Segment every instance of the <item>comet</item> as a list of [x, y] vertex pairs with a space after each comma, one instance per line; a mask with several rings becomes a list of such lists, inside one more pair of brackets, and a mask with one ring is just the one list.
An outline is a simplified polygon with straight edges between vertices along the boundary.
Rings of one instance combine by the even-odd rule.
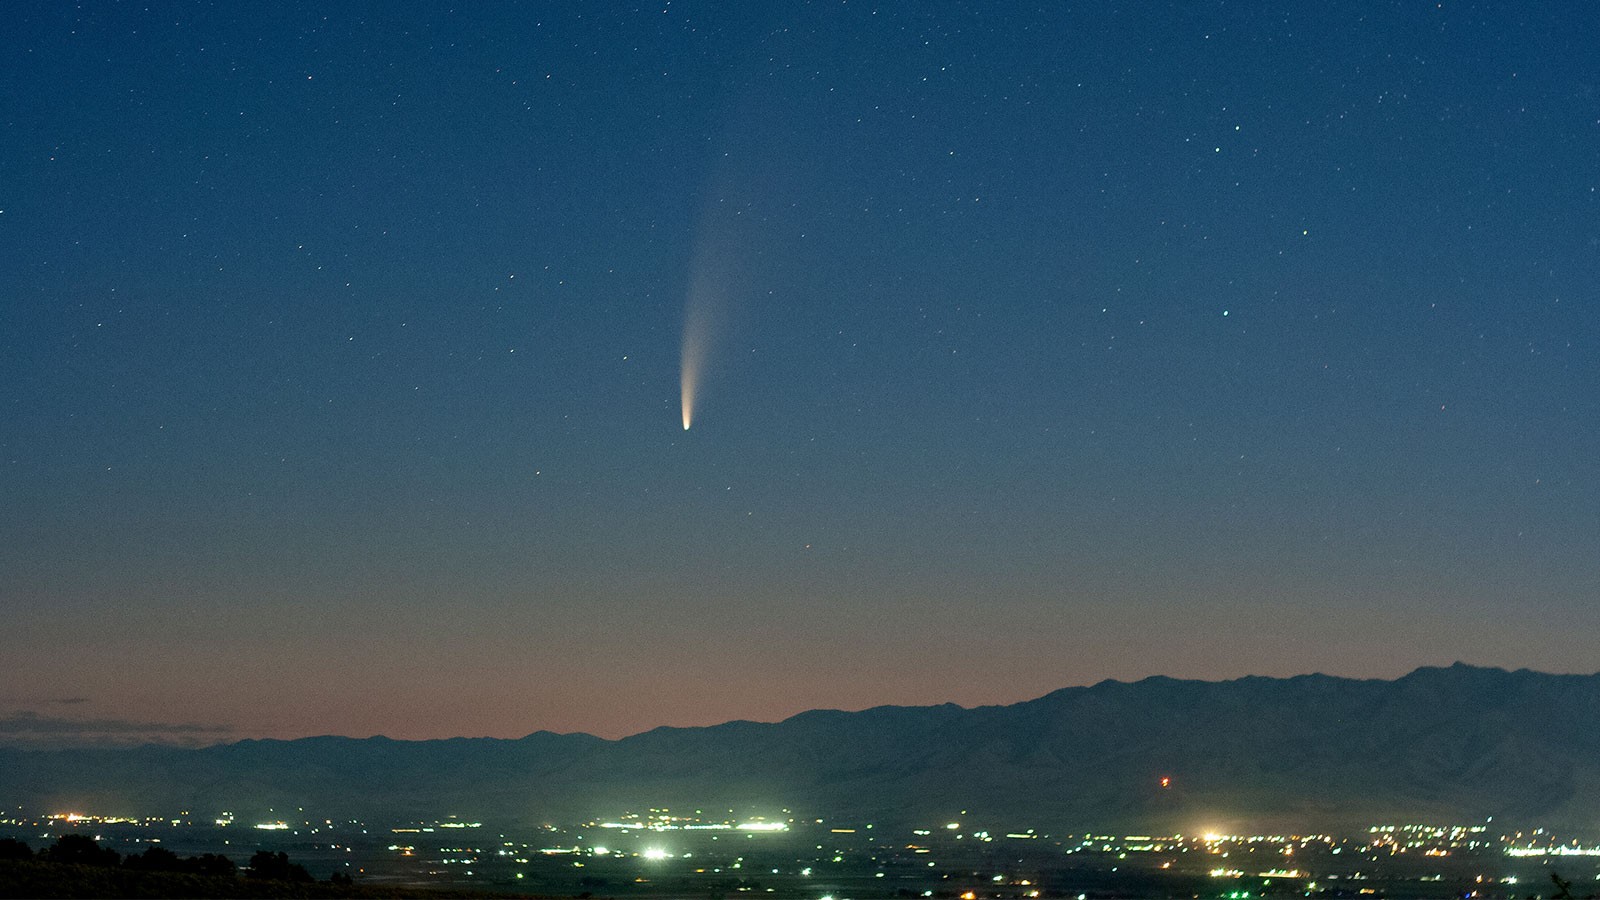
[[682, 427], [687, 432], [692, 424], [696, 394], [704, 357], [704, 341], [702, 336], [692, 331], [686, 321], [681, 352], [681, 361], [680, 384]]
[[680, 398], [682, 425], [686, 432], [693, 424], [702, 382], [708, 358], [713, 348], [714, 338], [726, 311], [726, 300], [721, 284], [725, 279], [710, 276], [707, 261], [709, 254], [702, 252], [685, 304], [685, 308], [680, 361]]
[[686, 302], [680, 360], [680, 401], [683, 430], [688, 431], [692, 426], [696, 400], [709, 342], [709, 329], [704, 301], [697, 286], [691, 290]]
[[750, 255], [749, 221], [742, 215], [752, 208], [733, 173], [725, 172], [714, 180], [699, 220], [689, 268], [683, 312], [680, 364], [680, 398], [682, 427], [687, 432], [694, 424], [714, 373], [710, 372], [740, 305], [738, 298], [750, 294], [745, 262]]

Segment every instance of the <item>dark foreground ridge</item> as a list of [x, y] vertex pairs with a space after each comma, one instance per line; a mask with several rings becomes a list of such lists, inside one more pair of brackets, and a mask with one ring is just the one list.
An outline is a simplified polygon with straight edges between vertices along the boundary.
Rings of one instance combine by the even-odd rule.
[[519, 740], [469, 739], [412, 742], [376, 737], [246, 741], [200, 749], [0, 750], [1, 802], [46, 809], [250, 811], [299, 807], [360, 818], [429, 818], [443, 813], [503, 821], [577, 821], [651, 807], [789, 808], [800, 814], [908, 824], [962, 809], [1048, 828], [1175, 826], [1245, 822], [1326, 828], [1394, 820], [1481, 821], [1488, 817], [1586, 827], [1600, 826], [1600, 675], [1557, 675], [1457, 665], [1420, 669], [1394, 681], [1357, 680], [1317, 675], [1204, 682], [1159, 677], [1060, 690], [1035, 700], [1002, 707], [882, 707], [859, 712], [809, 711], [779, 723], [732, 722], [708, 728], [664, 728], [616, 741], [540, 732]]
[[0, 861], [0, 897], [35, 898], [100, 898], [123, 897], [170, 898], [421, 898], [493, 898], [504, 900], [508, 895], [500, 893], [341, 885], [324, 882], [304, 883], [93, 867], [85, 865], [38, 862]]
[[69, 833], [35, 855], [27, 844], [10, 839], [0, 839], [0, 897], [41, 898], [159, 897], [164, 898], [432, 898], [504, 896], [465, 891], [443, 891], [354, 884], [350, 878], [337, 874], [328, 881], [318, 881], [285, 854], [260, 851], [250, 860], [251, 865], [241, 874], [230, 858], [213, 854], [184, 858], [153, 845], [143, 852], [125, 857], [85, 835]]

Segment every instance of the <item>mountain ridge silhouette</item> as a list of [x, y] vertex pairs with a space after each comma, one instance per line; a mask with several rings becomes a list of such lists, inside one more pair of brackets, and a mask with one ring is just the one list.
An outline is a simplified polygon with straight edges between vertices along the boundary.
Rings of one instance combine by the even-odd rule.
[[304, 809], [320, 818], [429, 819], [451, 815], [503, 821], [573, 823], [663, 807], [718, 810], [905, 825], [941, 822], [965, 810], [1006, 827], [1062, 829], [1133, 827], [1189, 832], [1238, 824], [1276, 824], [1308, 830], [1401, 821], [1472, 823], [1487, 820], [1600, 828], [1600, 677], [1457, 665], [1420, 668], [1395, 680], [1344, 678], [1319, 674], [1209, 682], [1161, 676], [1064, 688], [1008, 706], [881, 706], [859, 711], [809, 710], [773, 723], [735, 721], [707, 727], [659, 728], [618, 739], [538, 731], [517, 739], [463, 738], [422, 741], [324, 736], [287, 740], [253, 739], [195, 749], [153, 745], [123, 749], [0, 749], [0, 802], [51, 811], [67, 807], [117, 813]]

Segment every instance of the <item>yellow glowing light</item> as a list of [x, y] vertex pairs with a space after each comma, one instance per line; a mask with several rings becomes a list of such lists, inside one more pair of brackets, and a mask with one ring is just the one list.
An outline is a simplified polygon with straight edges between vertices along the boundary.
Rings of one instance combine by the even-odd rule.
[[739, 824], [738, 829], [746, 831], [759, 832], [774, 832], [787, 831], [788, 827], [786, 823], [776, 822], [772, 822], [753, 821]]

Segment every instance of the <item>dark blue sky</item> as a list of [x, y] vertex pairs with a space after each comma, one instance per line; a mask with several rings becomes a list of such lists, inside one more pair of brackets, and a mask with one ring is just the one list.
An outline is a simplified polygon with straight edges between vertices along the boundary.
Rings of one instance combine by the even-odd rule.
[[[1008, 702], [1107, 677], [1328, 673], [1383, 677], [1450, 660], [1591, 673], [1600, 663], [1600, 140], [1600, 18], [1584, 3], [674, 4], [501, 4], [448, 12], [427, 4], [23, 4], [0, 48], [0, 562], [2, 711], [78, 720], [214, 726], [238, 735], [603, 733], [884, 703]], [[692, 430], [679, 423], [679, 352], [691, 298], [715, 308]]]

